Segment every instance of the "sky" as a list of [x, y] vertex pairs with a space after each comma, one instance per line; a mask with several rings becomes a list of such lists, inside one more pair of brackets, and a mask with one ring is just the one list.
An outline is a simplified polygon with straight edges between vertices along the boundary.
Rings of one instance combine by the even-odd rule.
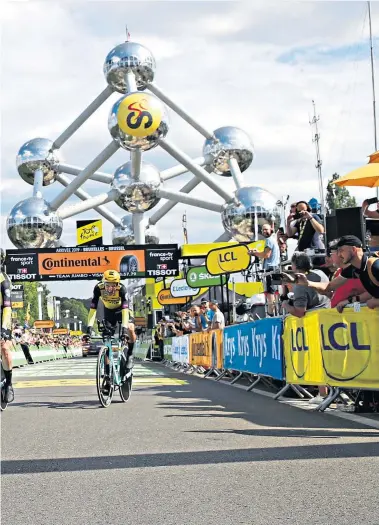
[[[288, 194], [291, 201], [319, 197], [314, 145], [309, 121], [313, 113], [312, 99], [317, 105], [324, 186], [335, 171], [342, 175], [366, 163], [374, 148], [367, 2], [217, 1], [166, 2], [92, 1], [7, 1], [2, 8], [1, 57], [1, 245], [11, 249], [5, 227], [6, 218], [15, 203], [32, 195], [32, 188], [18, 176], [15, 160], [17, 151], [24, 142], [36, 137], [55, 139], [106, 86], [102, 70], [105, 57], [112, 48], [125, 40], [125, 24], [133, 41], [143, 44], [153, 52], [157, 62], [155, 81], [160, 88], [207, 128], [213, 129], [226, 125], [239, 126], [251, 136], [255, 153], [252, 165], [244, 174], [245, 186], [262, 186], [279, 199]], [[59, 154], [64, 162], [84, 168], [110, 141], [107, 119], [110, 108], [120, 95], [115, 93], [62, 148]], [[184, 205], [179, 205], [157, 224], [161, 242], [182, 243], [181, 218], [186, 210], [190, 242], [211, 242], [224, 232], [219, 214]], [[201, 155], [204, 138], [170, 110], [170, 130], [167, 138], [193, 158]], [[86, 297], [90, 295], [94, 282], [48, 284], [53, 294]], [[76, 219], [96, 218], [96, 212], [90, 211], [65, 221], [62, 241], [67, 245], [75, 246]], [[156, 148], [144, 154], [143, 159], [154, 164], [161, 170], [176, 165], [176, 161], [160, 149]], [[129, 160], [129, 153], [121, 149], [100, 170], [113, 174], [118, 166]], [[372, 1], [372, 16], [375, 52], [379, 41], [379, 5]], [[202, 183], [192, 194], [217, 203], [222, 200]], [[83, 188], [93, 196], [109, 190], [107, 185], [88, 181]], [[184, 175], [165, 183], [166, 188], [179, 190], [191, 177]], [[44, 190], [44, 198], [49, 201], [62, 189], [57, 182]], [[374, 195], [373, 190], [358, 188], [351, 191], [360, 201]], [[111, 244], [111, 225], [103, 220], [105, 244]], [[126, 213], [112, 202], [106, 206], [120, 217]], [[219, 178], [225, 188], [234, 191], [232, 179]]]

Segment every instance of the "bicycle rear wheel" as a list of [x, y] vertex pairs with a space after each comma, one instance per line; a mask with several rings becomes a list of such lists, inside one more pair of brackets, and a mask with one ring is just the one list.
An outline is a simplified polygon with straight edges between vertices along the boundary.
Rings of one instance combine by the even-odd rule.
[[101, 404], [106, 409], [111, 403], [113, 396], [114, 391], [113, 376], [113, 371], [110, 370], [110, 383], [108, 386], [108, 392], [105, 389], [107, 382], [105, 376], [105, 361], [107, 349], [106, 347], [102, 347], [100, 351], [98, 356], [97, 365], [96, 382], [98, 397]]

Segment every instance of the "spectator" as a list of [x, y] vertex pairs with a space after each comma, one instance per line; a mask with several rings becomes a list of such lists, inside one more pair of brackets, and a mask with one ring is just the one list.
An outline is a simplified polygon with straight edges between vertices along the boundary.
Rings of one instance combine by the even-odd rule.
[[294, 216], [294, 220], [290, 222], [288, 232], [289, 236], [293, 237], [298, 236], [298, 244], [296, 250], [300, 252], [310, 248], [317, 249], [326, 249], [322, 239], [322, 235], [324, 232], [324, 227], [320, 217], [316, 214], [312, 213], [309, 205], [304, 201], [298, 201], [296, 208], [296, 213]]
[[[262, 235], [266, 238], [264, 250], [260, 252], [254, 249], [249, 252], [250, 254], [263, 260], [263, 271], [270, 272], [276, 270], [280, 265], [280, 252], [277, 240], [270, 225], [265, 223], [262, 227]], [[278, 288], [272, 285], [272, 279], [269, 274], [266, 278], [266, 285], [265, 292], [267, 303], [267, 307], [268, 315], [273, 316], [274, 314], [274, 309], [275, 293]]]
[[[358, 278], [350, 278], [336, 290], [330, 293], [331, 301], [331, 308], [336, 308], [341, 313], [343, 309], [349, 302], [349, 297], [358, 296], [362, 295], [365, 291], [364, 287]], [[338, 255], [338, 250], [335, 242], [329, 249], [329, 256], [332, 266], [335, 270], [335, 271], [330, 280], [338, 278], [345, 267]]]
[[193, 322], [194, 330], [192, 330], [198, 332], [202, 332], [204, 331], [208, 328], [208, 324], [205, 316], [198, 305], [193, 305], [191, 309], [191, 311], [193, 318]]
[[[306, 314], [306, 311], [321, 308], [326, 308], [330, 307], [330, 302], [328, 298], [319, 294], [316, 290], [295, 284], [292, 287], [293, 298], [289, 300], [283, 300], [282, 305], [283, 309], [288, 313], [300, 318]], [[307, 254], [299, 252], [295, 252], [292, 257], [292, 269], [297, 275], [301, 274], [307, 277], [309, 281], [313, 282], [329, 283], [328, 279], [324, 272], [320, 270], [312, 270], [312, 265], [311, 260]], [[319, 405], [327, 395], [328, 391], [326, 386], [319, 386], [318, 395], [313, 398], [310, 403]]]
[[225, 318], [223, 313], [222, 313], [218, 307], [218, 302], [213, 300], [214, 301], [210, 301], [210, 308], [214, 313], [210, 326], [209, 330], [221, 329], [225, 328]]
[[[326, 308], [330, 307], [330, 300], [326, 297], [320, 294], [313, 288], [294, 284], [292, 287], [293, 297], [292, 299], [283, 301], [282, 305], [284, 310], [288, 313], [300, 318], [304, 316], [307, 310], [319, 308]], [[324, 272], [320, 270], [312, 270], [312, 265], [311, 260], [307, 254], [299, 252], [295, 252], [292, 257], [292, 270], [298, 275], [303, 275], [308, 282], [323, 283], [327, 284], [329, 282]]]
[[29, 335], [27, 330], [21, 330], [21, 334], [19, 331], [16, 335], [17, 335], [16, 340], [20, 345], [23, 352], [26, 360], [28, 364], [34, 364], [33, 358], [32, 357], [30, 353], [29, 340]]
[[[379, 204], [378, 200], [375, 196], [374, 198], [364, 200], [362, 204], [362, 212], [364, 217], [369, 218], [375, 219], [379, 219]], [[376, 210], [370, 210], [367, 208], [369, 208], [371, 204], [376, 204]]]
[[286, 220], [286, 232], [287, 238], [298, 238], [298, 237], [297, 233], [294, 233], [292, 228], [290, 226], [291, 224], [295, 219], [297, 203], [295, 202], [290, 205], [290, 212]]
[[209, 305], [209, 301], [205, 300], [207, 299], [202, 299], [201, 304], [201, 308], [204, 307], [205, 307], [205, 314], [208, 321], [209, 322], [211, 322], [212, 319], [214, 314], [212, 310], [210, 309]]
[[[374, 219], [366, 222], [366, 232], [369, 238], [366, 237], [366, 241], [368, 241], [371, 251], [375, 251], [379, 250], [379, 237], [378, 233], [379, 220], [379, 204], [378, 200], [375, 196], [374, 198], [364, 200], [362, 204], [362, 209], [363, 217], [370, 219]], [[370, 205], [376, 204], [376, 210], [369, 210]], [[378, 222], [374, 222], [374, 220], [378, 221]]]
[[287, 254], [288, 248], [287, 243], [288, 237], [284, 232], [284, 228], [280, 227], [277, 232], [277, 241], [279, 248], [280, 253], [280, 257], [282, 261], [286, 261], [288, 256]]
[[[342, 263], [346, 267], [342, 270], [340, 275], [327, 284], [320, 282], [310, 282], [305, 275], [297, 275], [297, 284], [312, 288], [321, 293], [326, 294], [334, 292], [347, 282], [348, 279], [355, 278], [359, 279], [365, 290], [365, 292], [356, 298], [357, 302], [366, 303], [368, 307], [372, 309], [379, 307], [379, 258], [373, 257], [369, 257], [364, 253], [363, 248], [362, 241], [354, 235], [348, 235], [340, 238], [336, 245], [339, 257]], [[353, 303], [354, 297], [348, 297], [348, 302]]]

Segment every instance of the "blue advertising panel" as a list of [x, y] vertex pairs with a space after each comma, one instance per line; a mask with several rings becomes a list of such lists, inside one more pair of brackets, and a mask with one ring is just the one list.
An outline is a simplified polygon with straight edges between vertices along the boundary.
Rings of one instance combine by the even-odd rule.
[[283, 349], [282, 342], [283, 324], [281, 318], [269, 318], [254, 322], [231, 326], [224, 329], [224, 368], [264, 375], [277, 379], [283, 379]]

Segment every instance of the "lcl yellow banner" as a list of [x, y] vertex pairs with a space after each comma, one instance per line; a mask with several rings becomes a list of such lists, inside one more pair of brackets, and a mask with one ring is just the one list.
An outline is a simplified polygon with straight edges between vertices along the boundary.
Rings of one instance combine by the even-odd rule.
[[223, 334], [222, 330], [214, 330], [210, 332], [206, 332], [192, 333], [189, 337], [189, 361], [192, 365], [199, 366], [206, 368], [222, 368], [222, 339]]
[[335, 310], [322, 310], [309, 313], [302, 319], [290, 316], [285, 320], [284, 339], [284, 347], [286, 366], [286, 382], [295, 384], [343, 386], [347, 388], [379, 388], [379, 311], [362, 308], [359, 313], [347, 308], [342, 315]]
[[251, 258], [249, 251], [254, 248], [261, 252], [264, 248], [264, 241], [258, 241], [249, 245], [241, 244], [237, 244], [211, 250], [208, 254], [206, 260], [206, 268], [211, 275], [220, 275], [239, 272], [245, 270], [250, 266]]

